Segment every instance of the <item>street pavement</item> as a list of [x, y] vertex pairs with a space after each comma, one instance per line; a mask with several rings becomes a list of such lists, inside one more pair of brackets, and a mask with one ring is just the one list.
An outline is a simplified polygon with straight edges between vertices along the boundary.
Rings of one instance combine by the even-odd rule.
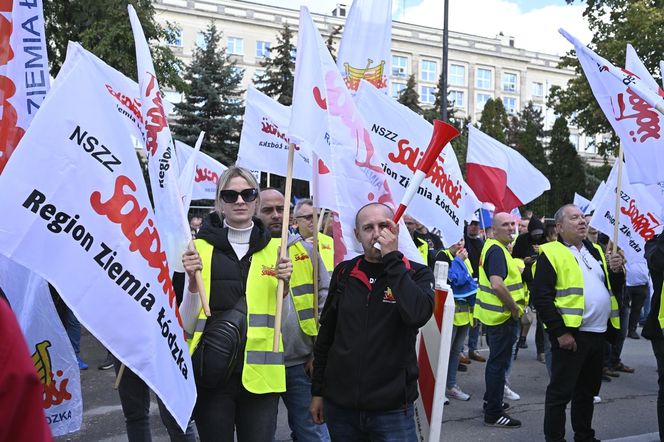
[[[468, 372], [458, 374], [458, 383], [464, 391], [472, 395], [468, 402], [453, 400], [444, 410], [443, 426], [441, 441], [462, 442], [484, 440], [494, 442], [543, 441], [542, 431], [544, 394], [548, 378], [545, 366], [536, 360], [533, 328], [528, 339], [529, 349], [521, 349], [514, 364], [511, 381], [512, 389], [521, 395], [521, 401], [511, 401], [510, 415], [522, 421], [523, 425], [520, 429], [500, 429], [483, 426], [482, 397], [484, 390], [484, 364], [473, 361], [469, 366]], [[600, 394], [602, 401], [595, 406], [594, 428], [598, 439], [626, 442], [649, 442], [658, 440], [656, 410], [657, 382], [656, 365], [649, 341], [643, 339], [635, 340], [627, 338], [622, 357], [624, 363], [637, 369], [634, 374], [622, 374], [608, 383], [603, 382]], [[124, 422], [118, 394], [112, 387], [115, 378], [113, 370], [101, 371], [96, 367], [105, 357], [105, 350], [93, 336], [84, 330], [82, 338], [82, 357], [91, 367], [80, 374], [84, 399], [84, 417], [81, 431], [67, 436], [58, 437], [55, 441], [92, 441], [115, 442], [126, 441]], [[160, 420], [154, 396], [151, 406], [151, 424], [153, 440], [159, 442], [170, 440]], [[281, 403], [275, 440], [279, 442], [291, 440], [286, 418], [285, 409]], [[567, 440], [574, 440], [568, 418], [567, 431]], [[489, 354], [486, 348], [481, 350], [484, 355]]]

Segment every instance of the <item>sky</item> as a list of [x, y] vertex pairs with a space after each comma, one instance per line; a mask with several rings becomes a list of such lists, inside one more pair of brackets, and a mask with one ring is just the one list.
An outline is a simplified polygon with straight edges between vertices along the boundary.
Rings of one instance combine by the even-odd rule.
[[[584, 43], [589, 42], [592, 36], [582, 15], [585, 6], [577, 2], [568, 6], [564, 0], [449, 0], [449, 30], [487, 37], [494, 37], [501, 32], [505, 35], [515, 37], [515, 47], [562, 56], [572, 47], [557, 31], [561, 26]], [[438, 28], [442, 28], [443, 18], [443, 0], [392, 0], [395, 17], [399, 21]], [[311, 12], [330, 14], [338, 2], [344, 4], [343, 0], [252, 0], [253, 2], [271, 4], [296, 9], [301, 5], [307, 6]], [[405, 9], [402, 13], [402, 5], [406, 5]], [[344, 2], [349, 5], [351, 0]]]

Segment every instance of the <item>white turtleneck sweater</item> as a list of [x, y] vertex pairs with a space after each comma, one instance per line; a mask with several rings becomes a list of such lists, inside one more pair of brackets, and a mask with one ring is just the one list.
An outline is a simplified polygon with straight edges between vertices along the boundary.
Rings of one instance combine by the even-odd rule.
[[[185, 276], [185, 287], [183, 300], [179, 308], [184, 328], [187, 332], [192, 333], [202, 305], [198, 292], [189, 292], [189, 282], [188, 273]], [[249, 250], [250, 237], [254, 225], [253, 220], [248, 228], [239, 229], [229, 226], [224, 219], [224, 227], [228, 229], [228, 239], [238, 259], [242, 259]], [[201, 263], [204, 265], [210, 265], [210, 263]]]

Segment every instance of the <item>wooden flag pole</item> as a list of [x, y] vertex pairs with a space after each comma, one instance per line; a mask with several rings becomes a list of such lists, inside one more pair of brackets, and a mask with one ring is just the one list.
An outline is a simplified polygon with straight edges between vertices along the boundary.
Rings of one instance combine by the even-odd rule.
[[[286, 257], [289, 254], [287, 249], [288, 243], [290, 208], [290, 203], [292, 191], [293, 168], [294, 154], [294, 143], [289, 143], [287, 170], [284, 198], [285, 203], [283, 213], [280, 254], [280, 258]], [[281, 329], [281, 322], [283, 307], [283, 294], [285, 282], [281, 279], [278, 279], [278, 283], [276, 297], [276, 306], [274, 330], [273, 352], [279, 352], [279, 348]]]
[[114, 388], [116, 390], [118, 389], [125, 369], [125, 365], [123, 364], [121, 364], [117, 375], [116, 378], [113, 389]]
[[271, 187], [271, 174], [268, 172], [267, 171], [266, 183], [268, 188]]
[[617, 157], [616, 161], [618, 161], [616, 195], [616, 199], [614, 217], [614, 229], [612, 249], [612, 253], [616, 254], [617, 250], [619, 228], [620, 208], [622, 181], [623, 155], [623, 147], [622, 142], [620, 144], [618, 157]]
[[[324, 226], [323, 225], [325, 217], [324, 218], [325, 212], [325, 208], [322, 208], [320, 214], [318, 218], [318, 223], [316, 224], [315, 222], [314, 224], [319, 232], [322, 231], [322, 230]], [[316, 209], [316, 207], [314, 204], [314, 209]]]
[[[195, 273], [195, 280], [198, 288], [198, 292], [201, 302], [202, 307], [206, 317], [210, 317], [211, 313], [205, 287], [203, 282], [201, 270], [197, 270]], [[192, 239], [188, 246], [190, 250], [194, 251], [196, 250], [194, 241]]]

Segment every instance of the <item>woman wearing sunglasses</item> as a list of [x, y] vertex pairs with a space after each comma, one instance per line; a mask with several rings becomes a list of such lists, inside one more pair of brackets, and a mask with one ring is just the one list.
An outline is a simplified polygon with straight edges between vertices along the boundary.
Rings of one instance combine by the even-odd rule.
[[[218, 179], [215, 210], [208, 215], [195, 240], [196, 250], [185, 252], [183, 262], [189, 281], [180, 310], [192, 356], [192, 369], [197, 385], [198, 398], [193, 414], [201, 441], [233, 441], [236, 427], [238, 442], [271, 442], [276, 424], [279, 393], [285, 391], [285, 371], [282, 352], [272, 352], [277, 283], [281, 278], [288, 284], [293, 266], [288, 258], [278, 259], [278, 239], [272, 241], [269, 231], [255, 215], [259, 196], [258, 185], [252, 174], [243, 168], [231, 166]], [[201, 270], [212, 316], [208, 318], [203, 311], [194, 275], [197, 270]]]

